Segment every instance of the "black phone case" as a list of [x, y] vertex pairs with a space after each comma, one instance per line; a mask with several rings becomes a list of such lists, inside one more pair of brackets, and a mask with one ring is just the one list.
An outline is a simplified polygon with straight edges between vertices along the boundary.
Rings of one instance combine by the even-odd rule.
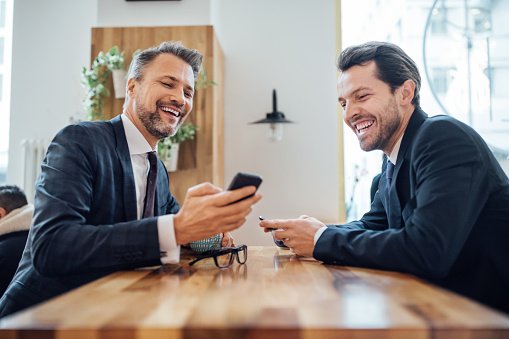
[[[259, 187], [262, 181], [262, 179], [260, 176], [253, 174], [238, 172], [234, 177], [228, 188], [228, 190], [233, 190], [247, 186], [254, 186], [257, 188]], [[253, 194], [245, 197], [241, 199], [234, 202], [235, 203], [251, 197], [255, 194], [253, 192]]]

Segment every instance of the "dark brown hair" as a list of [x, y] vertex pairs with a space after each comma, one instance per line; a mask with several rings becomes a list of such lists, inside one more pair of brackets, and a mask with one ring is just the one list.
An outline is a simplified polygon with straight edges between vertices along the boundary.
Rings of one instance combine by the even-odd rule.
[[0, 187], [0, 207], [5, 209], [8, 214], [13, 210], [21, 207], [28, 204], [25, 194], [18, 186], [12, 185], [5, 185]]
[[392, 93], [408, 79], [412, 80], [415, 84], [414, 96], [412, 102], [415, 107], [420, 107], [420, 101], [419, 92], [421, 84], [421, 78], [417, 67], [414, 61], [399, 47], [391, 43], [373, 41], [358, 45], [349, 47], [344, 50], [339, 57], [337, 66], [340, 71], [345, 71], [354, 66], [359, 65], [364, 65], [373, 60], [377, 67], [377, 77], [391, 88]]

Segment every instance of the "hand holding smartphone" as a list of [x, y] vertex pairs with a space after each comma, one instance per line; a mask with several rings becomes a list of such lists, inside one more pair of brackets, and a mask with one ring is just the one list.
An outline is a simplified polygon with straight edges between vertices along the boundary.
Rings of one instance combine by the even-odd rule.
[[[289, 247], [285, 245], [284, 241], [282, 240], [276, 239], [274, 235], [274, 232], [278, 230], [275, 228], [268, 228], [271, 232], [273, 239], [274, 243], [279, 247], [285, 249], [289, 249]], [[258, 216], [259, 220], [262, 221], [266, 219], [262, 216]]]
[[[228, 190], [233, 190], [241, 188], [247, 186], [255, 186], [257, 190], [262, 182], [262, 178], [255, 174], [246, 173], [238, 172], [234, 177], [231, 182], [227, 189]], [[245, 199], [252, 197], [254, 193], [250, 195], [240, 199], [232, 203], [236, 203]]]

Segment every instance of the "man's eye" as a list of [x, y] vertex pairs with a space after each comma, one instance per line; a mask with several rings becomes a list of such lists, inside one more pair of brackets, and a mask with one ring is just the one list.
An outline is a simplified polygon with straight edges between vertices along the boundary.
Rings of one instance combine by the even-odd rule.
[[162, 82], [163, 86], [170, 88], [174, 87], [173, 86], [173, 84], [171, 83]]
[[186, 97], [192, 98], [193, 96], [193, 92], [189, 91], [185, 91], [184, 94]]
[[356, 98], [359, 100], [363, 100], [365, 99], [370, 95], [366, 94], [361, 94], [363, 95], [360, 95]]

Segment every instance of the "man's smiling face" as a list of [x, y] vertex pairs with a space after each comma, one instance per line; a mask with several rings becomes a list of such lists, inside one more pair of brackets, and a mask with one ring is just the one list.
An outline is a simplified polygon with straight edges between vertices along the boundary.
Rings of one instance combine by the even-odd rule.
[[175, 134], [192, 109], [194, 92], [194, 74], [191, 66], [181, 59], [166, 52], [158, 56], [142, 70], [143, 75], [141, 79], [129, 79], [128, 88], [130, 97], [135, 101], [129, 106], [129, 110], [134, 109], [134, 114], [130, 115], [136, 120], [135, 124], [148, 140], [156, 140]]
[[337, 88], [338, 90], [338, 100], [343, 108], [344, 118], [345, 123], [352, 129], [358, 138], [362, 150], [369, 151], [377, 149], [382, 150], [387, 153], [391, 150], [398, 137], [397, 131], [401, 126], [403, 122], [403, 117], [399, 109], [397, 94], [398, 88], [393, 94], [388, 84], [377, 78], [376, 73], [377, 69], [374, 60], [364, 65], [353, 66], [342, 73], [338, 80]]

